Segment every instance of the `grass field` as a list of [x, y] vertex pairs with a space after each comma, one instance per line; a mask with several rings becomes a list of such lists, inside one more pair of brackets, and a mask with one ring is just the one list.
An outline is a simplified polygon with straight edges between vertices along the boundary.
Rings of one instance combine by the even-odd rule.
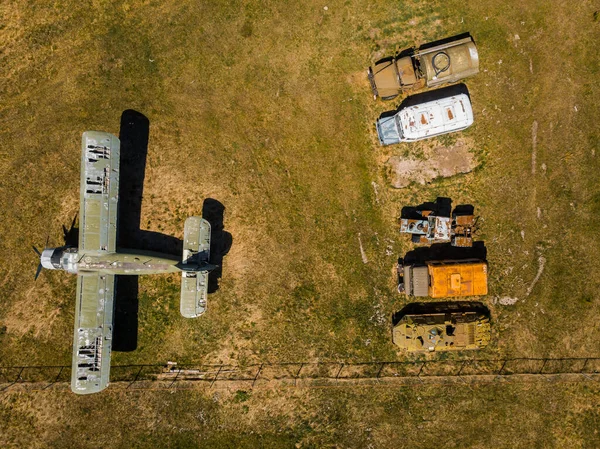
[[[0, 4], [0, 192], [4, 206], [0, 237], [0, 365], [70, 364], [76, 278], [62, 272], [45, 272], [33, 283], [37, 259], [30, 245], [61, 244], [61, 228], [78, 212], [80, 133], [94, 128], [118, 134], [121, 112], [133, 108], [149, 118], [150, 130], [141, 226], [182, 238], [184, 217], [200, 213], [205, 198], [215, 198], [225, 206], [224, 226], [234, 241], [224, 261], [220, 289], [209, 297], [209, 313], [196, 321], [179, 316], [179, 278], [166, 276], [141, 278], [138, 347], [135, 352], [113, 353], [113, 363], [181, 363], [403, 360], [390, 341], [390, 316], [409, 302], [395, 292], [394, 264], [412, 245], [396, 231], [400, 208], [443, 196], [474, 205], [483, 222], [478, 237], [485, 242], [490, 266], [490, 295], [483, 300], [492, 311], [492, 344], [477, 357], [598, 356], [600, 231], [594, 219], [600, 214], [598, 97], [600, 5], [595, 2], [540, 1], [324, 2], [65, 2], [6, 1]], [[144, 393], [126, 396], [108, 393], [89, 398], [31, 394], [1, 397], [4, 440], [15, 446], [72, 446], [106, 438], [125, 447], [200, 443], [214, 447], [261, 446], [285, 446], [300, 441], [304, 446], [377, 447], [444, 441], [448, 447], [598, 447], [598, 389], [582, 386], [527, 386], [511, 385], [457, 391], [427, 386], [427, 410], [412, 391], [261, 392], [242, 404], [229, 397], [224, 403], [199, 395]], [[364, 72], [373, 60], [401, 49], [468, 31], [476, 38], [482, 72], [466, 81], [474, 105], [475, 125], [460, 135], [471, 143], [480, 166], [472, 173], [396, 190], [390, 187], [385, 162], [393, 155], [422, 154], [423, 144], [378, 147], [374, 119], [400, 102], [373, 102]], [[197, 407], [215, 418], [206, 427], [192, 410]], [[96, 433], [112, 425], [112, 416], [123, 416], [123, 422], [101, 436]], [[49, 428], [28, 439], [19, 434]], [[449, 145], [458, 137], [447, 136], [438, 143]], [[238, 417], [245, 427], [235, 436]], [[88, 418], [97, 420], [90, 435]], [[414, 421], [430, 413], [424, 425]], [[451, 437], [465, 426], [461, 439]]]

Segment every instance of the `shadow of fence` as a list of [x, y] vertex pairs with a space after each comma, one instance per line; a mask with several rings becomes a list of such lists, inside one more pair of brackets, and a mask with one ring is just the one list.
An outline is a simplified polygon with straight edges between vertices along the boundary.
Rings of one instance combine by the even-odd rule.
[[[111, 383], [126, 384], [125, 388], [148, 387], [149, 382], [153, 388], [184, 388], [192, 383], [202, 383], [211, 387], [215, 384], [242, 382], [246, 388], [275, 381], [285, 385], [328, 385], [353, 381], [368, 381], [377, 382], [395, 379], [423, 381], [440, 378], [462, 380], [468, 379], [472, 382], [494, 379], [509, 379], [513, 376], [536, 376], [542, 379], [558, 375], [578, 375], [577, 380], [598, 380], [596, 375], [600, 374], [600, 358], [513, 358], [509, 359], [473, 359], [453, 361], [415, 361], [402, 362], [388, 361], [357, 363], [336, 362], [292, 363], [266, 363], [243, 366], [237, 365], [200, 365], [186, 366], [169, 363], [165, 365], [124, 365], [111, 367]], [[0, 392], [19, 386], [34, 385], [38, 391], [62, 384], [69, 384], [71, 366], [12, 366], [0, 368]]]

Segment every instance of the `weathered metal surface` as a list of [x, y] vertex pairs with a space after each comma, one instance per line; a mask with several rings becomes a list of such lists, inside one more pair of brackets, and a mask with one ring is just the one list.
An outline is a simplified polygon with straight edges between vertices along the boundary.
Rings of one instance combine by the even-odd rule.
[[482, 261], [467, 260], [465, 261], [431, 261], [427, 263], [430, 280], [429, 295], [434, 298], [458, 297], [486, 295], [488, 291], [487, 284], [488, 274], [487, 263]]
[[447, 44], [438, 46], [425, 50], [419, 50], [414, 57], [420, 61], [420, 66], [424, 72], [427, 87], [435, 87], [443, 84], [455, 82], [478, 73], [479, 71], [479, 60], [477, 48], [471, 37], [469, 37]]
[[378, 96], [385, 100], [392, 99], [403, 92], [414, 91], [427, 87], [433, 87], [448, 83], [452, 83], [479, 73], [479, 59], [476, 46], [471, 37], [461, 39], [449, 42], [430, 48], [417, 50], [411, 55], [400, 58], [387, 58], [375, 64], [374, 68], [369, 70], [368, 74], [374, 97]]
[[[210, 255], [210, 237], [211, 229], [208, 221], [199, 217], [190, 217], [185, 221], [184, 234], [184, 245], [182, 263], [185, 265], [195, 265], [201, 267], [208, 264]], [[182, 271], [180, 310], [181, 314], [187, 318], [194, 318], [200, 316], [206, 311], [208, 290], [208, 280], [209, 272], [206, 270], [197, 270], [193, 271]]]
[[73, 353], [73, 364], [71, 386], [73, 392], [80, 394], [95, 393], [107, 387], [109, 379], [113, 315], [115, 275], [138, 275], [183, 272], [182, 291], [182, 315], [190, 317], [199, 316], [206, 308], [208, 273], [215, 266], [209, 265], [210, 233], [210, 223], [199, 217], [191, 217], [186, 223], [183, 261], [169, 255], [146, 251], [130, 250], [116, 250], [116, 235], [119, 181], [119, 139], [112, 134], [93, 131], [83, 133], [81, 166], [79, 247], [46, 248], [39, 254], [41, 267], [49, 269], [59, 269], [78, 275]]
[[473, 121], [473, 112], [469, 98], [465, 93], [403, 108], [393, 116], [384, 117], [377, 120], [376, 125], [380, 143], [385, 146], [402, 142], [412, 142], [445, 134], [460, 131], [472, 125]]
[[471, 215], [457, 216], [451, 219], [450, 217], [442, 217], [433, 215], [433, 211], [420, 211], [424, 219], [418, 219], [400, 218], [400, 232], [411, 234], [420, 237], [418, 243], [424, 244], [443, 243], [451, 242], [453, 246], [460, 247], [471, 247], [473, 243], [472, 235], [475, 224], [475, 217]]
[[397, 115], [393, 115], [391, 116], [383, 117], [377, 120], [376, 124], [376, 128], [380, 144], [385, 146], [399, 143], [402, 141], [401, 139], [397, 121]]
[[408, 265], [400, 266], [398, 274], [401, 278], [399, 290], [409, 296], [439, 298], [477, 296], [487, 295], [488, 266], [486, 262], [474, 259], [453, 261], [429, 261], [421, 265]]
[[458, 312], [449, 310], [445, 313], [439, 313], [407, 315], [403, 316], [393, 329], [393, 342], [400, 348], [409, 352], [424, 352], [479, 349], [487, 346], [490, 340], [490, 326], [489, 317], [482, 313], [476, 312]]
[[116, 248], [116, 238], [119, 174], [120, 142], [118, 138], [110, 133], [93, 131], [86, 131], [82, 137], [81, 176], [80, 189], [80, 211], [79, 250], [87, 252], [114, 252]]
[[445, 98], [409, 107], [401, 110], [397, 115], [400, 128], [400, 139], [404, 141], [412, 141], [427, 138], [438, 135], [461, 130], [466, 128], [473, 123], [473, 114], [471, 104], [469, 98], [466, 94], [461, 94], [454, 96]]
[[77, 277], [77, 293], [71, 377], [71, 388], [73, 392], [80, 394], [87, 394], [99, 392], [108, 386], [110, 369], [113, 316], [113, 307], [115, 279], [113, 275], [105, 274], [92, 274]]
[[429, 272], [427, 266], [403, 266], [405, 293], [410, 296], [421, 297], [425, 297], [429, 296]]

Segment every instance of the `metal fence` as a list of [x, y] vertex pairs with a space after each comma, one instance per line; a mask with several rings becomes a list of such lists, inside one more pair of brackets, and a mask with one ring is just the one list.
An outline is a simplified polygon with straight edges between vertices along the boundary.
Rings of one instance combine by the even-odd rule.
[[[119, 384], [126, 389], [147, 388], [155, 389], [174, 388], [190, 388], [200, 384], [210, 387], [223, 384], [244, 383], [244, 388], [253, 388], [258, 385], [277, 383], [285, 385], [332, 385], [352, 383], [383, 383], [395, 380], [407, 382], [451, 381], [476, 382], [524, 378], [540, 380], [561, 376], [571, 381], [599, 380], [600, 368], [600, 358], [513, 358], [509, 359], [474, 359], [454, 361], [449, 360], [396, 362], [386, 361], [359, 363], [340, 362], [282, 363], [267, 363], [244, 365], [211, 364], [186, 366], [173, 363], [150, 365], [119, 365], [111, 367], [111, 384]], [[12, 366], [0, 368], [0, 392], [22, 388], [52, 389], [69, 386], [71, 366]]]

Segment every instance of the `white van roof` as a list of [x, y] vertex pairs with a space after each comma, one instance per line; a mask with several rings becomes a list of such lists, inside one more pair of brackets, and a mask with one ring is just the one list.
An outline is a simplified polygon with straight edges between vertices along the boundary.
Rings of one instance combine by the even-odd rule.
[[397, 115], [399, 121], [401, 137], [401, 141], [408, 141], [417, 140], [466, 128], [473, 123], [473, 116], [472, 107], [469, 98], [466, 94], [460, 94], [454, 96], [420, 104], [402, 109]]

